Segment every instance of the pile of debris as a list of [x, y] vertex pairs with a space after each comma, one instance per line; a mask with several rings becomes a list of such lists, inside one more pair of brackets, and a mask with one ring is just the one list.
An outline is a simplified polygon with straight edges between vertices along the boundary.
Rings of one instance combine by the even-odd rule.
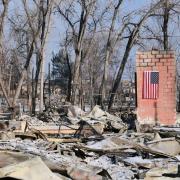
[[180, 127], [174, 127], [170, 128], [164, 127], [156, 127], [152, 129], [152, 132], [146, 133], [137, 132], [129, 129], [130, 116], [124, 119], [106, 112], [95, 106], [91, 112], [86, 113], [76, 106], [69, 105], [62, 107], [58, 110], [44, 112], [35, 117], [24, 115], [17, 119], [0, 123], [1, 132], [0, 149], [0, 178], [9, 178], [30, 180], [59, 179], [80, 179], [84, 180], [91, 179], [111, 179], [115, 180], [120, 179], [163, 179], [180, 178]]

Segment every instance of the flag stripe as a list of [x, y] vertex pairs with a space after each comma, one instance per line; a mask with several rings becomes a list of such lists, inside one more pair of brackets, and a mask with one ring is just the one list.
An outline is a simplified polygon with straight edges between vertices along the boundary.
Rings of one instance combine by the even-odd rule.
[[144, 71], [143, 74], [143, 88], [142, 90], [143, 94], [143, 98], [146, 99], [156, 99], [158, 98], [159, 84], [159, 72], [155, 71]]

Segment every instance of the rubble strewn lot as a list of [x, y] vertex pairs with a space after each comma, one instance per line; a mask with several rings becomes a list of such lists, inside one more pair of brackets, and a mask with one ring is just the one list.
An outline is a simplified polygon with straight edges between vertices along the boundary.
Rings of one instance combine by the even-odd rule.
[[180, 127], [152, 127], [150, 132], [136, 132], [132, 125], [134, 119], [123, 118], [126, 116], [119, 117], [108, 113], [95, 106], [90, 113], [86, 113], [75, 106], [69, 105], [60, 107], [55, 110], [50, 110], [33, 117], [27, 115], [23, 115], [15, 120], [8, 121], [1, 121], [0, 160], [0, 178], [9, 178], [31, 180], [41, 180], [75, 179], [90, 180], [111, 179], [115, 180], [122, 179], [180, 179]]

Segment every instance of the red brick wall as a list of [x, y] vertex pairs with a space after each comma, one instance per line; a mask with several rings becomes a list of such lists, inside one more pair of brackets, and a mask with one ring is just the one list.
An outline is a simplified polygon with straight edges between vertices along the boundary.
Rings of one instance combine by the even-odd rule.
[[[176, 66], [175, 55], [173, 51], [150, 51], [146, 52], [137, 52], [136, 57], [136, 61], [137, 83], [137, 117], [140, 124], [153, 124], [157, 123], [163, 125], [170, 125], [175, 124], [176, 120]], [[143, 72], [150, 70], [159, 71], [159, 97], [156, 99], [143, 99], [142, 96], [143, 76]]]

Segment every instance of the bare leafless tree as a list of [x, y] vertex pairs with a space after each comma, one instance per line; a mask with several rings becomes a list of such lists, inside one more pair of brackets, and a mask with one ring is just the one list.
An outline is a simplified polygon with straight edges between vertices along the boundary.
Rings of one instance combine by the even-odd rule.
[[[3, 39], [2, 41], [4, 27], [4, 23], [6, 16], [8, 8], [9, 0], [3, 0], [1, 1], [3, 8], [3, 9], [0, 16], [0, 51], [1, 57], [3, 52], [3, 47], [2, 43]], [[11, 106], [10, 100], [9, 99], [7, 95], [6, 88], [5, 90], [4, 84], [2, 78], [2, 74], [0, 74], [0, 85], [6, 100], [9, 106]]]
[[[75, 2], [76, 1], [70, 1], [68, 4], [66, 9], [64, 11], [60, 5], [57, 5], [57, 9], [61, 16], [66, 20], [68, 24], [71, 29], [73, 40], [75, 55], [75, 60], [73, 77], [72, 96], [72, 103], [75, 103], [77, 100], [77, 96], [79, 93], [79, 76], [81, 60], [82, 55], [83, 43], [85, 35], [86, 27], [87, 27], [88, 19], [94, 8], [96, 3], [96, 0], [90, 0], [86, 1], [84, 0], [83, 0]], [[80, 6], [80, 18], [73, 21], [75, 19], [72, 17], [73, 11], [74, 3], [78, 3]], [[76, 28], [77, 26], [78, 23], [78, 28]]]
[[[43, 61], [44, 63], [43, 55], [44, 47], [45, 45], [48, 32], [50, 23], [50, 18], [53, 5], [53, 0], [51, 1], [46, 0], [46, 5], [44, 5], [45, 1], [33, 1], [34, 3], [34, 8], [32, 11], [29, 7], [30, 4], [25, 0], [21, 0], [24, 8], [25, 16], [24, 20], [24, 25], [22, 26], [18, 26], [14, 20], [10, 19], [9, 20], [13, 25], [15, 37], [20, 31], [20, 35], [21, 37], [24, 33], [26, 38], [22, 40], [25, 42], [20, 42], [19, 46], [23, 46], [25, 45], [26, 52], [25, 61], [23, 67], [21, 71], [21, 76], [18, 83], [15, 95], [14, 96], [13, 101], [11, 105], [13, 107], [15, 106], [18, 98], [19, 97], [21, 88], [27, 73], [29, 69], [30, 62], [33, 55], [35, 48], [38, 53], [38, 64], [36, 68], [38, 72], [38, 76], [41, 68], [41, 80], [42, 82], [40, 88], [42, 93], [43, 91], [43, 75], [44, 77], [43, 68]], [[42, 111], [43, 103], [43, 95], [41, 95], [41, 104], [40, 108]]]
[[[45, 0], [40, 0], [38, 5], [37, 1], [36, 4], [39, 10], [38, 15], [38, 26], [40, 30], [40, 34], [35, 43], [36, 44], [37, 54], [36, 70], [35, 81], [35, 88], [33, 100], [33, 113], [35, 113], [35, 101], [37, 97], [38, 84], [39, 80], [39, 73], [40, 75], [40, 80], [41, 78], [40, 85], [40, 112], [44, 111], [43, 110], [43, 93], [44, 75], [44, 49], [48, 33], [50, 24], [50, 20], [52, 12], [52, 10], [54, 2], [53, 0], [49, 1], [50, 0], [43, 1]], [[40, 72], [41, 70], [41, 74]]]
[[[109, 61], [113, 52], [114, 47], [116, 43], [113, 43], [112, 36], [114, 37], [114, 26], [115, 26], [118, 15], [119, 9], [123, 1], [124, 0], [119, 0], [115, 6], [114, 4], [113, 13], [113, 14], [110, 27], [108, 34], [108, 37], [106, 45], [105, 56], [104, 70], [102, 82], [100, 88], [98, 104], [102, 105], [103, 102], [105, 98], [106, 94], [106, 87], [108, 72], [109, 65]], [[117, 37], [115, 38], [120, 38], [121, 34], [122, 35], [125, 28], [125, 25], [124, 27], [119, 29], [122, 29], [119, 32]], [[117, 39], [114, 41], [117, 42]]]
[[148, 17], [150, 17], [151, 13], [153, 13], [156, 9], [161, 7], [164, 2], [163, 0], [160, 1], [155, 4], [156, 5], [151, 6], [149, 10], [141, 17], [138, 23], [133, 23], [134, 25], [132, 26], [134, 26], [130, 33], [126, 46], [122, 60], [119, 66], [118, 72], [114, 83], [112, 88], [108, 105], [108, 109], [110, 109], [112, 106], [115, 95], [116, 92], [119, 86], [119, 84], [121, 80], [124, 70], [126, 64], [131, 50], [134, 45], [136, 42], [138, 38], [139, 32], [143, 24], [144, 24]]

